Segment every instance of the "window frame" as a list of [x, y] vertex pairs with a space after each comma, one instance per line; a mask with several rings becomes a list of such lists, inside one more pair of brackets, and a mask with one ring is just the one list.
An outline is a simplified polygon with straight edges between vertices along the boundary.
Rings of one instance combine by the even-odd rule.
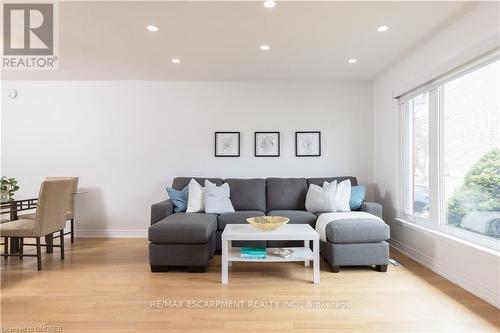
[[[400, 117], [400, 137], [401, 146], [400, 153], [403, 158], [400, 164], [400, 175], [402, 179], [400, 192], [401, 198], [398, 217], [424, 227], [440, 232], [496, 250], [500, 252], [500, 241], [490, 237], [448, 225], [446, 221], [446, 209], [444, 195], [444, 128], [444, 91], [443, 87], [446, 83], [457, 79], [496, 61], [500, 61], [500, 48], [441, 77], [398, 98]], [[414, 97], [427, 92], [429, 96], [429, 217], [425, 218], [413, 214], [413, 197], [414, 193], [413, 182], [413, 127], [413, 110], [410, 106]]]
[[[403, 112], [404, 132], [404, 145], [405, 149], [403, 149], [404, 163], [403, 171], [404, 177], [403, 204], [402, 209], [405, 218], [410, 221], [418, 223], [422, 225], [430, 225], [430, 217], [424, 217], [413, 213], [414, 207], [414, 124], [414, 97], [428, 93], [425, 91], [419, 91], [419, 92], [409, 97], [405, 100], [400, 102], [400, 106]], [[431, 130], [430, 125], [430, 94], [428, 94], [429, 108], [429, 135]], [[429, 138], [429, 161], [430, 163], [430, 147], [431, 143]], [[430, 194], [431, 179], [429, 179], [429, 196]], [[430, 176], [431, 166], [429, 163], [429, 176]], [[431, 210], [431, 203], [429, 203], [430, 208]]]

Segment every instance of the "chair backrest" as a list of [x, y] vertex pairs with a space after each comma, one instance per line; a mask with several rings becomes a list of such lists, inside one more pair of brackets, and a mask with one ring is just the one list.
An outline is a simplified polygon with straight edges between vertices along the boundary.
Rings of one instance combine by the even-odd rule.
[[66, 221], [66, 214], [68, 210], [69, 200], [68, 198], [71, 194], [72, 183], [70, 179], [62, 179], [58, 180], [46, 180], [42, 182], [40, 189], [35, 216], [34, 236], [39, 237], [64, 229]]
[[71, 180], [71, 191], [69, 201], [69, 206], [68, 211], [70, 214], [70, 216], [66, 218], [73, 218], [75, 210], [75, 194], [78, 190], [78, 184], [79, 178], [77, 177], [46, 177], [46, 180], [64, 180], [68, 179]]

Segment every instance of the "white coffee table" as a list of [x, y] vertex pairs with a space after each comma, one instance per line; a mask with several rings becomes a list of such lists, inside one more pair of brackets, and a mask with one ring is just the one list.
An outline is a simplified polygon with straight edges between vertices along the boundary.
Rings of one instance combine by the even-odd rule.
[[[247, 224], [227, 224], [222, 234], [222, 284], [228, 284], [228, 267], [233, 262], [289, 262], [304, 261], [305, 266], [309, 266], [309, 261], [313, 260], [313, 283], [320, 283], [319, 239], [319, 235], [309, 224], [287, 224], [274, 231], [262, 231], [251, 225]], [[240, 249], [231, 247], [232, 241], [253, 241], [255, 240], [304, 240], [304, 247], [291, 247], [295, 254], [293, 258], [284, 258], [278, 255], [272, 253], [272, 249], [268, 248], [267, 259], [255, 259], [241, 258]], [[313, 241], [313, 249], [311, 250], [309, 245], [311, 240]]]

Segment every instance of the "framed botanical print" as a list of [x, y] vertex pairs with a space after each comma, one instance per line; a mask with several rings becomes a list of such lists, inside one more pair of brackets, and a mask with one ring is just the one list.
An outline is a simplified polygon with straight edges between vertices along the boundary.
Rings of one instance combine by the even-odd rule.
[[304, 131], [302, 132], [295, 132], [295, 153], [297, 157], [314, 157], [321, 156], [321, 131]]
[[240, 132], [215, 132], [215, 157], [240, 157]]
[[280, 132], [255, 132], [255, 146], [254, 144], [255, 157], [280, 157]]

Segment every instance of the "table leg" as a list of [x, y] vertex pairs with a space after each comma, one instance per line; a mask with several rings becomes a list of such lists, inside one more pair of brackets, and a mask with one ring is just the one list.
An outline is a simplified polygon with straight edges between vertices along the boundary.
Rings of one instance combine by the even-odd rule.
[[320, 267], [319, 246], [319, 239], [314, 239], [313, 242], [313, 281], [316, 285], [320, 283]]
[[[310, 242], [309, 240], [305, 240], [304, 243], [304, 247], [306, 248], [310, 248]], [[309, 265], [310, 267], [310, 262], [311, 261], [308, 260], [304, 261], [304, 266], [308, 267]]]
[[[228, 242], [228, 254], [231, 253], [232, 246], [232, 242], [230, 239]], [[231, 267], [232, 265], [232, 261], [229, 261], [228, 259], [228, 266]]]
[[221, 280], [222, 278], [222, 284], [227, 284], [228, 282], [228, 241], [226, 240], [222, 240], [222, 260], [221, 264], [222, 268], [222, 275]]
[[53, 234], [49, 234], [45, 236], [45, 241], [47, 246], [46, 247], [46, 253], [53, 253]]

